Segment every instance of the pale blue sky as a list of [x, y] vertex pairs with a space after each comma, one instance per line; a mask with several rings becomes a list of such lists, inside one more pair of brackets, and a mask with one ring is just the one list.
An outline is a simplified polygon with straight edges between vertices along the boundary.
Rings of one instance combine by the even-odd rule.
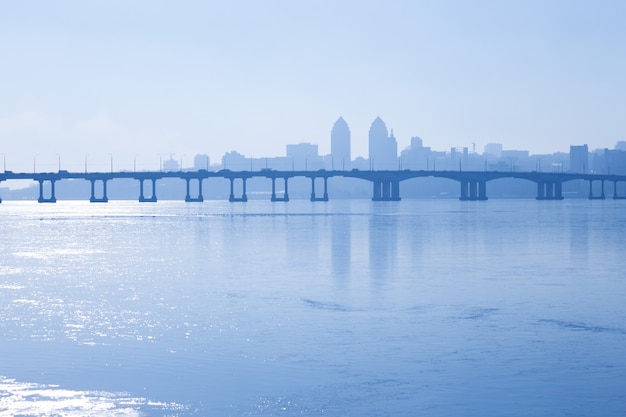
[[475, 143], [478, 152], [489, 142], [503, 143], [505, 149], [528, 149], [533, 153], [568, 152], [570, 144], [589, 144], [590, 148], [612, 147], [626, 136], [626, 1], [225, 1], [20, 1], [0, 0], [0, 152], [6, 155], [9, 170], [31, 165], [35, 153], [43, 164], [52, 164], [61, 155], [65, 169], [80, 169], [87, 154], [94, 164], [104, 164], [112, 154], [118, 167], [131, 167], [134, 154], [144, 166], [158, 160], [158, 154], [172, 154], [190, 162], [195, 153], [208, 153], [214, 162], [231, 149], [252, 157], [284, 155], [287, 143], [310, 142], [319, 144], [320, 154], [330, 153], [330, 130], [335, 120], [342, 115], [352, 130], [353, 156], [367, 156], [367, 130], [377, 115], [395, 132], [401, 150], [409, 144], [411, 136], [422, 136], [425, 145], [438, 150]]

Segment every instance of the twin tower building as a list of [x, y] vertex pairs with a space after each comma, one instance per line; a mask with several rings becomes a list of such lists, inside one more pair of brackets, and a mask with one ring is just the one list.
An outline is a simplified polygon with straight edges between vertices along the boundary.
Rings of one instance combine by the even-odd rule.
[[[388, 131], [385, 122], [378, 116], [372, 123], [369, 130], [369, 169], [376, 170], [398, 170], [397, 142], [392, 129], [390, 134]], [[341, 116], [334, 124], [331, 133], [331, 153], [333, 169], [340, 170], [350, 169], [352, 165], [351, 154], [351, 135], [349, 126]]]

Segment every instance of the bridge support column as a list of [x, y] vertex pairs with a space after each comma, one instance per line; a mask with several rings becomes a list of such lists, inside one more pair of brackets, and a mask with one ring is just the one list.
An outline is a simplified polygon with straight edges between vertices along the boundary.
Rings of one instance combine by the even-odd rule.
[[560, 182], [555, 182], [554, 185], [554, 199], [558, 200], [562, 200], [564, 199], [562, 193], [562, 183]]
[[314, 202], [317, 201], [328, 201], [327, 184], [327, 177], [322, 177], [324, 182], [324, 190], [323, 197], [317, 197], [316, 194], [315, 189], [315, 185], [316, 177], [311, 177], [311, 196], [310, 201]]
[[145, 197], [144, 194], [144, 180], [146, 179], [139, 179], [140, 185], [140, 191], [139, 202], [157, 202], [156, 191], [156, 179], [150, 179], [152, 183], [152, 192], [151, 197]]
[[399, 201], [401, 200], [400, 193], [400, 182], [398, 181], [392, 181], [391, 184], [391, 200], [394, 201]]
[[378, 181], [376, 180], [374, 181], [373, 182], [373, 195], [372, 200], [375, 201], [381, 201], [382, 199], [381, 189], [382, 187], [382, 181]]
[[194, 198], [193, 199], [190, 195], [190, 183], [191, 179], [189, 178], [185, 178], [186, 182], [186, 193], [185, 202], [202, 202], [204, 201], [202, 193], [202, 178], [198, 178], [198, 196]]
[[620, 196], [618, 193], [618, 185], [617, 185], [619, 181], [618, 180], [614, 180], [613, 182], [614, 184], [613, 199], [626, 199], [626, 194]]
[[389, 180], [373, 180], [373, 201], [400, 201], [399, 181]]
[[537, 183], [537, 195], [536, 199], [539, 200], [544, 200], [545, 198], [545, 183], [540, 181], [538, 182]]
[[469, 186], [470, 196], [470, 200], [474, 201], [477, 200], [477, 183], [473, 181], [470, 181]]
[[382, 184], [382, 199], [386, 201], [390, 195], [390, 183], [387, 181], [383, 181]]
[[235, 197], [234, 192], [234, 182], [235, 178], [229, 178], [230, 182], [230, 192], [229, 201], [232, 202], [246, 202], [248, 201], [246, 193], [246, 178], [241, 178], [242, 182], [242, 196], [238, 198]]
[[93, 203], [100, 202], [108, 202], [107, 191], [107, 181], [106, 179], [102, 179], [102, 197], [100, 198], [95, 197], [95, 185], [96, 179], [89, 179], [91, 183], [91, 194], [90, 199], [89, 201]]
[[460, 197], [459, 199], [463, 201], [469, 199], [468, 194], [469, 182], [467, 181], [460, 181], [460, 187], [461, 185], [460, 193]]
[[486, 181], [479, 181], [478, 183], [479, 191], [478, 200], [485, 201], [488, 199], [486, 192]]
[[472, 180], [461, 180], [460, 183], [461, 187], [459, 200], [464, 201], [472, 201], [487, 200], [486, 191], [486, 181]]
[[595, 196], [593, 192], [593, 181], [595, 180], [589, 180], [589, 197], [587, 197], [591, 200], [595, 199], [599, 199], [603, 200], [605, 199], [604, 184], [604, 180], [599, 180], [601, 184], [601, 192], [600, 196]]
[[284, 176], [284, 193], [282, 197], [277, 197], [276, 192], [275, 182], [276, 178], [271, 178], [272, 182], [272, 190], [271, 201], [274, 202], [282, 201], [285, 202], [289, 201], [288, 190], [288, 178]]
[[557, 181], [537, 181], [537, 200], [563, 200], [562, 189], [562, 183]]
[[55, 190], [55, 181], [56, 180], [52, 179], [47, 180], [48, 181], [50, 182], [50, 197], [45, 199], [44, 194], [44, 189], [43, 185], [46, 180], [45, 180], [46, 179], [40, 179], [38, 180], [39, 184], [39, 195], [38, 202], [41, 203], [56, 203]]

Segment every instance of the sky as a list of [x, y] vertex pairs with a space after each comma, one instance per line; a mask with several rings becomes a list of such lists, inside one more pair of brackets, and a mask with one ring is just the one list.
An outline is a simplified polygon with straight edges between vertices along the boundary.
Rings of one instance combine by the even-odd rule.
[[112, 0], [70, 1], [0, 0], [0, 154], [8, 170], [55, 170], [60, 163], [63, 169], [81, 170], [87, 161], [91, 170], [104, 170], [113, 161], [116, 169], [159, 167], [159, 159], [172, 156], [189, 166], [195, 154], [206, 153], [215, 162], [232, 149], [248, 157], [285, 156], [287, 144], [306, 142], [318, 144], [320, 154], [330, 153], [330, 130], [341, 115], [349, 125], [352, 135], [352, 155], [367, 157], [367, 134], [372, 121], [379, 115], [394, 132], [400, 151], [409, 145], [411, 136], [418, 136], [435, 151], [464, 146], [482, 153], [485, 143], [502, 143], [505, 149], [527, 149], [533, 154], [568, 152], [571, 144], [588, 144], [590, 149], [615, 147], [616, 142], [626, 138], [626, 2], [562, 0], [488, 1], [484, 0], [300, 1], [210, 1]]

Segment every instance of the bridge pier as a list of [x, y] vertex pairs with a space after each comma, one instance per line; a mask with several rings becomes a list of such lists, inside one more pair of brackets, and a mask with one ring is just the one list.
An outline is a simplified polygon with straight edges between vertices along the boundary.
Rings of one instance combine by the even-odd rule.
[[288, 188], [288, 177], [284, 177], [284, 193], [282, 197], [277, 197], [276, 195], [275, 182], [276, 178], [272, 177], [271, 179], [272, 183], [272, 188], [271, 201], [273, 202], [282, 201], [287, 202], [289, 201]]
[[246, 202], [248, 201], [246, 193], [246, 178], [242, 176], [242, 196], [238, 198], [237, 199], [234, 195], [234, 182], [235, 178], [229, 178], [230, 182], [230, 192], [229, 201], [232, 202]]
[[157, 202], [156, 189], [156, 183], [157, 179], [155, 178], [150, 179], [152, 183], [152, 192], [151, 197], [147, 197], [147, 199], [144, 195], [144, 178], [137, 179], [140, 181], [140, 191], [139, 202]]
[[604, 200], [605, 198], [604, 183], [605, 180], [599, 180], [601, 184], [601, 195], [596, 197], [593, 193], [593, 181], [595, 180], [588, 180], [589, 182], [589, 200], [598, 199]]
[[[55, 181], [57, 180], [51, 179], [38, 179], [39, 185], [39, 195], [38, 202], [41, 203], [56, 203], [55, 190]], [[44, 189], [43, 185], [45, 181], [49, 181], [51, 185], [50, 191], [51, 190], [49, 198], [45, 198], [44, 195]]]
[[486, 195], [486, 181], [466, 180], [460, 180], [461, 192], [459, 200], [464, 201], [484, 201], [488, 199]]
[[373, 194], [372, 201], [401, 201], [399, 190], [399, 180], [373, 180]]
[[321, 177], [323, 178], [324, 186], [324, 190], [323, 197], [317, 197], [315, 191], [315, 183], [316, 177], [311, 177], [312, 188], [311, 189], [311, 196], [310, 200], [311, 202], [320, 201], [327, 201], [329, 200], [328, 196], [327, 187], [327, 177]]
[[[614, 184], [613, 199], [626, 199], [626, 194], [624, 195], [618, 195], [618, 188], [617, 184], [621, 181], [615, 180], [613, 182]], [[626, 181], [624, 181], [625, 182], [626, 184]], [[1, 199], [0, 201], [1, 203]]]
[[186, 193], [185, 202], [202, 202], [204, 201], [202, 193], [202, 178], [197, 178], [198, 182], [198, 196], [194, 198], [193, 199], [190, 195], [190, 182], [191, 178], [185, 178], [186, 182]]
[[537, 195], [536, 200], [563, 200], [562, 191], [562, 183], [555, 181], [537, 181]]
[[104, 202], [104, 203], [108, 202], [107, 191], [107, 179], [102, 179], [102, 197], [100, 198], [96, 198], [95, 195], [95, 185], [96, 179], [88, 179], [91, 183], [91, 193], [90, 200], [88, 200], [92, 203], [100, 202]]

